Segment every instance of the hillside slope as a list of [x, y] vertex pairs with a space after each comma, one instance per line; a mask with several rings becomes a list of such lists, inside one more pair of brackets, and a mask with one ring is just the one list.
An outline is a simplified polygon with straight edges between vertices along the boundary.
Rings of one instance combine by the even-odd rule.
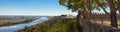
[[76, 19], [65, 18], [55, 17], [51, 19], [42, 23], [29, 27], [19, 31], [17, 32], [79, 32], [79, 21], [78, 23]]

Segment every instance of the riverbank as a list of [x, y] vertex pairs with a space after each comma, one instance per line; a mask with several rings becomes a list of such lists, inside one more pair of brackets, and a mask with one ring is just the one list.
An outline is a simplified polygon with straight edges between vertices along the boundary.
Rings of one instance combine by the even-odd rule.
[[0, 32], [13, 32], [18, 31], [24, 29], [26, 28], [24, 27], [29, 27], [43, 22], [49, 20], [51, 18], [45, 17], [41, 17], [37, 19], [28, 23], [24, 23], [13, 25], [8, 26], [0, 27]]
[[0, 24], [0, 27], [7, 26], [19, 24], [26, 23], [28, 23], [32, 21], [37, 19], [38, 18], [34, 19], [28, 19], [20, 22], [12, 23], [6, 22], [8, 23]]
[[80, 28], [79, 23], [76, 19], [77, 18], [64, 18], [58, 17], [54, 17], [50, 19], [49, 20], [38, 24], [30, 27], [27, 27], [24, 29], [17, 32], [79, 32], [80, 31], [79, 26]]

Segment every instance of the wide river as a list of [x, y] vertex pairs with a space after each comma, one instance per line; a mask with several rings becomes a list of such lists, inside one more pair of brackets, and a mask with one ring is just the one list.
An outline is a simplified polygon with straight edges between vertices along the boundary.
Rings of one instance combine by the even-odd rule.
[[0, 27], [0, 32], [13, 32], [18, 31], [25, 28], [25, 27], [29, 27], [37, 24], [48, 20], [50, 19], [46, 17], [42, 17], [29, 23], [26, 23], [14, 25], [2, 27]]

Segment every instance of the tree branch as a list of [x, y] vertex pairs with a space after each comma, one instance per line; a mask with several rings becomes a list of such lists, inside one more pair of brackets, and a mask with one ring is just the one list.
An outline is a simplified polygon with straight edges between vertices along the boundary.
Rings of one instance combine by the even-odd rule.
[[103, 10], [106, 14], [110, 15], [110, 13], [108, 13], [102, 5], [96, 0], [95, 1]]

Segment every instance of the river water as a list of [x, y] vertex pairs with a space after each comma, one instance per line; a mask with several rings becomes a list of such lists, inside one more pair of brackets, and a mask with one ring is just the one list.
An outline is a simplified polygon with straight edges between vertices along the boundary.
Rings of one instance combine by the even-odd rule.
[[45, 21], [49, 20], [50, 19], [46, 17], [42, 17], [29, 23], [25, 23], [14, 25], [2, 27], [0, 27], [0, 32], [13, 32], [18, 31], [25, 28], [26, 27], [32, 26]]

